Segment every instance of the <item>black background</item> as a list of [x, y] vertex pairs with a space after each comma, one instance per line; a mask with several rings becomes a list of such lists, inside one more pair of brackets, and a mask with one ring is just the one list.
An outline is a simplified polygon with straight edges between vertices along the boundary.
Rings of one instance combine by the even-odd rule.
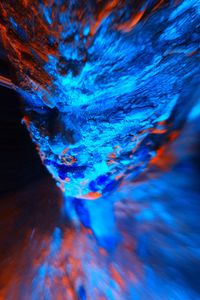
[[[21, 123], [22, 116], [20, 108], [20, 99], [16, 92], [7, 88], [0, 86], [0, 100], [1, 104], [0, 113], [0, 193], [2, 193], [23, 187], [23, 185], [37, 178], [47, 175], [47, 171], [41, 162], [34, 145], [31, 140], [28, 132], [24, 125]], [[0, 63], [0, 74], [7, 76], [9, 76], [9, 67], [6, 62], [1, 60]]]

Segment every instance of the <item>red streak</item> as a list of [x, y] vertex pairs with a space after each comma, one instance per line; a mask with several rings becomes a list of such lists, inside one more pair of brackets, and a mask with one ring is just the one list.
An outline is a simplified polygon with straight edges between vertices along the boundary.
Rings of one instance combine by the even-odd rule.
[[81, 196], [81, 198], [89, 200], [95, 200], [101, 197], [103, 195], [101, 193], [97, 192], [88, 192], [90, 193]]
[[138, 23], [142, 18], [146, 10], [146, 7], [145, 9], [139, 12], [135, 15], [129, 20], [123, 24], [122, 24], [117, 27], [118, 29], [118, 30], [126, 32], [130, 32]]

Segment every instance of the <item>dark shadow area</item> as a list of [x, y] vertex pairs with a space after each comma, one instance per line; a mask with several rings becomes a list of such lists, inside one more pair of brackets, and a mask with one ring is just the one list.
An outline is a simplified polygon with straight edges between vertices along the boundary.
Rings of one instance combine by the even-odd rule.
[[22, 187], [29, 182], [47, 175], [48, 174], [45, 168], [42, 164], [38, 155], [36, 151], [35, 146], [32, 142], [28, 133], [25, 127], [21, 122], [22, 116], [20, 110], [20, 100], [17, 94], [13, 91], [3, 87], [0, 87], [0, 97], [1, 101], [0, 118], [0, 188], [0, 193], [3, 193]]

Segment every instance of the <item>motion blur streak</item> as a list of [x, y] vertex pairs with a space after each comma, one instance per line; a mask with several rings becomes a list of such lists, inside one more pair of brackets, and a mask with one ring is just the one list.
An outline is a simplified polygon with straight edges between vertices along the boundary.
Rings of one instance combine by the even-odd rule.
[[[1, 237], [11, 250], [7, 253], [5, 248], [2, 255], [2, 267], [5, 273], [0, 279], [0, 298], [8, 300], [68, 300], [73, 299], [88, 300], [200, 300], [200, 283], [197, 275], [200, 270], [199, 233], [199, 193], [198, 180], [199, 176], [200, 92], [199, 36], [200, 12], [199, 0], [166, 1], [162, 0], [130, 1], [126, 0], [92, 0], [88, 1], [74, 0], [13, 1], [9, 0], [0, 2], [0, 34], [3, 45], [14, 71], [11, 80], [0, 77], [0, 83], [16, 89], [22, 95], [24, 106], [24, 121], [44, 163], [63, 192], [63, 200], [53, 183], [41, 183], [37, 191], [46, 190], [41, 199], [41, 205], [34, 206], [32, 222], [25, 222], [25, 213], [16, 207], [4, 207], [2, 215], [5, 231]], [[18, 226], [22, 233], [19, 241], [9, 234]], [[31, 204], [23, 203], [25, 208]]]

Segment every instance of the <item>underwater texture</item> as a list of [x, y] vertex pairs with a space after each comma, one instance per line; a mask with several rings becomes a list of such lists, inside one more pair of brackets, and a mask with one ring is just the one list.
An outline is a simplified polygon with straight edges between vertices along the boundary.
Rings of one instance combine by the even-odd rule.
[[[35, 222], [24, 226], [18, 263], [5, 266], [12, 271], [0, 290], [0, 299], [39, 300], [89, 300], [169, 300], [200, 299], [200, 285], [199, 190], [200, 78], [199, 48], [200, 44], [200, 4], [198, 0], [167, 1], [161, 0], [131, 1], [117, 0], [81, 1], [75, 0], [13, 1], [0, 2], [0, 34], [3, 46], [13, 68], [12, 79], [0, 77], [0, 83], [18, 91], [22, 97], [24, 117], [22, 121], [27, 127], [44, 163], [62, 191], [62, 195], [52, 194], [60, 213], [53, 219], [45, 212], [44, 218], [49, 225], [49, 230], [44, 230]], [[13, 253], [13, 260], [17, 259]]]

